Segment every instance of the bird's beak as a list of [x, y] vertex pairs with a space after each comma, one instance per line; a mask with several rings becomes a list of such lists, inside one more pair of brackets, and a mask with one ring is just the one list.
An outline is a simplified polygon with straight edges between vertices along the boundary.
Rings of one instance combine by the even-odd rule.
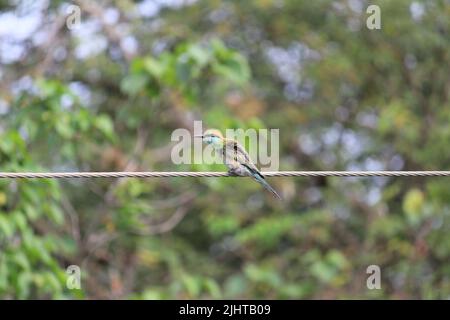
[[205, 136], [201, 135], [195, 135], [194, 138], [202, 138]]

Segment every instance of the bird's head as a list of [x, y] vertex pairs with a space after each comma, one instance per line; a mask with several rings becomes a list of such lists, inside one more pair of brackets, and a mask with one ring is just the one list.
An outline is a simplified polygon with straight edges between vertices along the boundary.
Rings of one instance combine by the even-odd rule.
[[224, 139], [222, 134], [219, 130], [213, 129], [209, 129], [205, 131], [203, 135], [195, 136], [202, 138], [203, 142], [207, 144], [211, 144], [215, 147], [222, 147], [223, 145], [223, 141]]

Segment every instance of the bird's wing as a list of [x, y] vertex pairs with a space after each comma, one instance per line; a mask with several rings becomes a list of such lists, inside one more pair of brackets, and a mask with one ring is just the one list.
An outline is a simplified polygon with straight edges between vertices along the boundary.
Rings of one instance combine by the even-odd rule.
[[226, 146], [228, 151], [229, 156], [232, 156], [234, 161], [238, 162], [238, 163], [247, 167], [252, 171], [260, 172], [259, 171], [258, 169], [255, 165], [250, 158], [248, 154], [245, 150], [237, 141], [231, 140], [226, 142]]
[[238, 142], [233, 140], [228, 140], [224, 145], [223, 153], [226, 157], [230, 162], [230, 160], [239, 167], [245, 167], [247, 172], [251, 176], [273, 194], [277, 198], [281, 199], [280, 195], [267, 183], [264, 177], [259, 170], [254, 164], [251, 160], [248, 154], [242, 146]]
[[274, 190], [265, 182], [265, 178], [263, 175], [252, 161], [249, 156], [247, 152], [245, 150], [240, 144], [235, 141], [234, 140], [232, 144], [231, 145], [236, 158], [235, 158], [238, 163], [246, 168], [250, 174], [252, 176], [260, 183], [264, 185], [265, 187], [266, 188], [278, 196]]

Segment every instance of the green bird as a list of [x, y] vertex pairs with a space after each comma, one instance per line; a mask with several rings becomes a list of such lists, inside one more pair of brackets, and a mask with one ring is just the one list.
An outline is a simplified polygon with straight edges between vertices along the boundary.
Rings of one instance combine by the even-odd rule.
[[224, 138], [221, 132], [215, 129], [208, 129], [203, 135], [194, 136], [202, 138], [203, 142], [213, 147], [222, 157], [225, 164], [229, 169], [228, 174], [235, 176], [248, 176], [253, 178], [276, 197], [281, 200], [281, 196], [266, 182], [265, 178], [252, 161], [243, 147], [235, 140]]

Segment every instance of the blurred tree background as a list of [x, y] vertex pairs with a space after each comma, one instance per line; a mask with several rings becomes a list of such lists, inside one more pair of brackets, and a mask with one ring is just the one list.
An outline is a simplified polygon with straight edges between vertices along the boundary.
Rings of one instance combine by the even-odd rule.
[[[218, 128], [280, 128], [280, 170], [445, 170], [450, 168], [450, 1], [280, 0], [216, 1], [212, 0], [11, 1], [0, 0], [0, 171], [147, 171], [226, 170], [223, 166], [175, 165], [171, 162], [171, 133], [178, 128], [193, 130], [193, 120], [202, 120], [206, 126]], [[129, 298], [133, 299], [202, 298], [338, 299], [345, 298], [450, 298], [450, 193], [448, 178], [273, 178], [269, 181], [285, 198], [280, 203], [249, 179], [211, 178], [148, 179], [0, 180], [0, 298]], [[77, 264], [83, 271], [80, 291], [66, 288], [66, 267]], [[381, 30], [368, 30], [366, 9], [371, 3], [381, 7]], [[373, 264], [381, 267], [381, 290], [368, 290], [366, 268]], [[73, 4], [80, 8], [80, 24], [68, 29], [66, 23]]]

